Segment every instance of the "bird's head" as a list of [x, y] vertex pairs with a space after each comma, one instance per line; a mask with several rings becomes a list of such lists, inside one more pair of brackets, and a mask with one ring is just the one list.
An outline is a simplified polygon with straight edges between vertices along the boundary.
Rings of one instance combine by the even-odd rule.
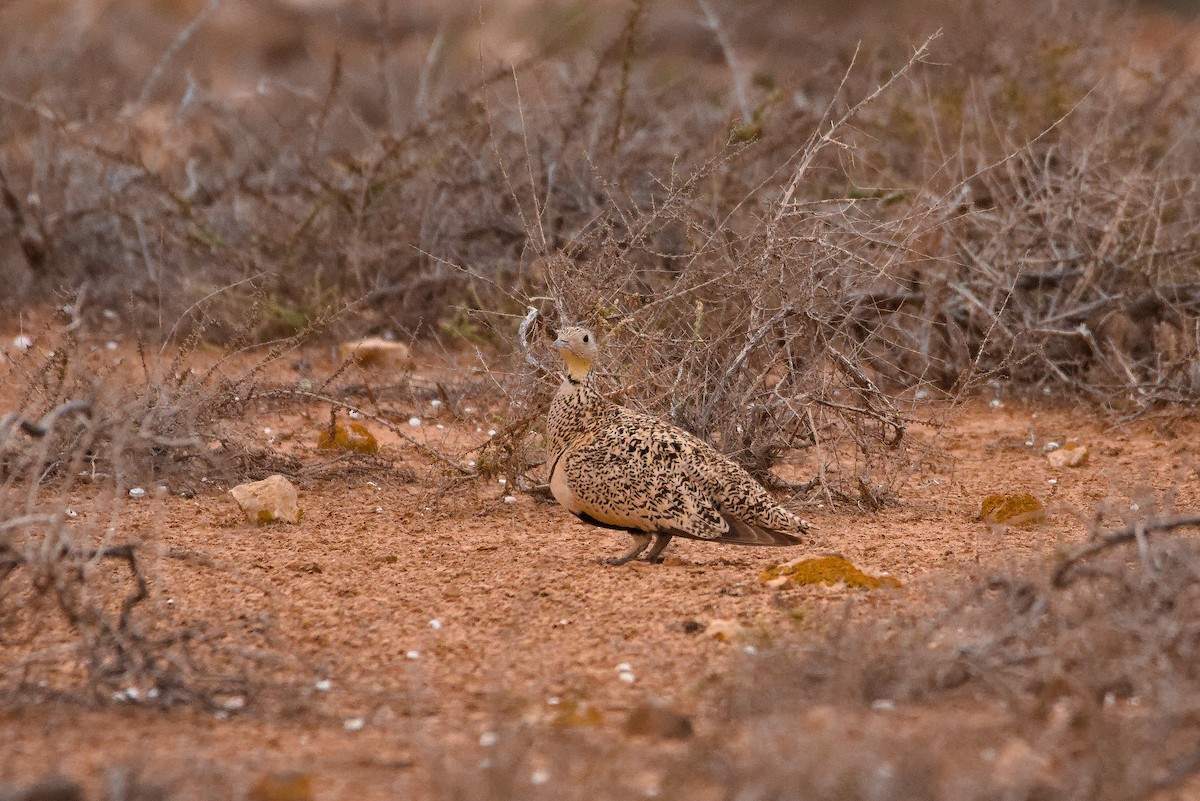
[[566, 327], [558, 330], [554, 344], [567, 364], [568, 371], [573, 379], [582, 380], [587, 374], [598, 355], [598, 346], [595, 335], [588, 329], [581, 327]]

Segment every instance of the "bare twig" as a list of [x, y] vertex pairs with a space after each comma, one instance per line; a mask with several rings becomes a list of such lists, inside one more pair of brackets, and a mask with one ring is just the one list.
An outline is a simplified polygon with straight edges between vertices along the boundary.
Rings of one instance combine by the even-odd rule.
[[1078, 547], [1059, 562], [1052, 575], [1052, 584], [1060, 588], [1068, 586], [1074, 579], [1072, 572], [1080, 562], [1084, 561], [1097, 554], [1127, 542], [1136, 542], [1144, 549], [1145, 535], [1152, 533], [1163, 533], [1182, 528], [1200, 527], [1200, 516], [1185, 516], [1163, 520], [1138, 521], [1121, 529], [1103, 535], [1092, 541]]

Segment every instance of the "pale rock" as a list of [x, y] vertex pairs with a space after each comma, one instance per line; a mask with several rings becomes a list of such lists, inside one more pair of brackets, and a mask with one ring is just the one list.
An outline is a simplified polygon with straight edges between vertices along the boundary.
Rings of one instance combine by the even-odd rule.
[[1052, 468], [1077, 467], [1084, 465], [1089, 457], [1089, 451], [1087, 447], [1082, 445], [1068, 444], [1056, 450], [1050, 451], [1047, 455], [1048, 462]]
[[411, 355], [410, 350], [405, 344], [386, 340], [378, 337], [370, 337], [364, 339], [343, 343], [337, 347], [341, 359], [352, 359], [361, 367], [373, 367], [403, 370], [411, 366], [410, 359]]
[[266, 479], [237, 486], [229, 491], [244, 513], [249, 521], [258, 525], [276, 521], [291, 523], [298, 523], [300, 518], [297, 490], [293, 484], [281, 475], [272, 475]]
[[1037, 752], [1021, 738], [1012, 738], [1000, 748], [995, 758], [992, 780], [999, 787], [1011, 791], [1016, 791], [1016, 795], [1023, 797], [1039, 793], [1030, 793], [1035, 787], [1053, 785], [1053, 781], [1050, 761], [1046, 755]]

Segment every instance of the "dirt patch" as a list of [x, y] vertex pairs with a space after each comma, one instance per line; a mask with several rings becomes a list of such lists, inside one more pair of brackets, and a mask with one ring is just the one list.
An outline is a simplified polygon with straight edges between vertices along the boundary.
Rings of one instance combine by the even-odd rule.
[[[599, 560], [624, 548], [623, 535], [587, 527], [551, 505], [497, 483], [460, 480], [430, 455], [384, 431], [376, 431], [384, 453], [411, 470], [416, 482], [367, 471], [301, 483], [302, 523], [254, 527], [221, 488], [189, 498], [153, 494], [123, 507], [123, 531], [162, 548], [201, 552], [217, 567], [207, 570], [163, 560], [153, 566], [156, 590], [149, 613], [226, 627], [230, 637], [266, 631], [278, 652], [250, 695], [232, 709], [150, 708], [128, 703], [41, 703], [5, 708], [0, 729], [0, 776], [16, 784], [59, 772], [99, 791], [118, 768], [166, 785], [179, 798], [238, 797], [265, 774], [294, 771], [310, 774], [316, 798], [389, 798], [406, 789], [420, 798], [445, 792], [444, 766], [495, 753], [494, 738], [515, 728], [546, 740], [549, 761], [563, 742], [670, 761], [689, 746], [675, 739], [637, 736], [626, 722], [644, 708], [667, 708], [703, 741], [726, 725], [721, 689], [746, 668], [746, 660], [780, 645], [817, 637], [846, 619], [921, 610], [945, 585], [1017, 566], [1051, 565], [1065, 547], [1084, 538], [1092, 510], [1107, 507], [1112, 518], [1147, 503], [1195, 509], [1198, 485], [1192, 467], [1198, 425], [1172, 418], [1113, 428], [1087, 412], [1007, 401], [999, 406], [978, 402], [952, 415], [947, 426], [913, 431], [934, 458], [903, 485], [898, 504], [872, 514], [826, 506], [818, 499], [797, 507], [820, 528], [811, 546], [779, 551], [690, 542], [673, 544], [663, 565], [602, 566]], [[866, 592], [841, 585], [769, 588], [759, 578], [770, 565], [798, 556], [840, 555], [871, 575], [894, 575], [903, 587]], [[1031, 527], [992, 526], [978, 519], [981, 500], [989, 494], [1032, 493], [1047, 503], [1047, 518]], [[297, 455], [313, 459], [326, 416], [266, 413], [253, 424], [270, 429]], [[440, 422], [436, 405], [413, 411], [428, 442], [464, 442], [486, 439], [488, 420], [478, 416]], [[879, 722], [891, 710], [857, 713], [865, 730], [931, 731], [947, 709], [917, 710]], [[1095, 456], [1079, 469], [1054, 469], [1045, 456], [1047, 445], [1069, 439], [1089, 444]], [[69, 500], [80, 526], [104, 512], [102, 500], [83, 490]], [[11, 664], [30, 652], [18, 636], [0, 644], [0, 661]], [[711, 637], [706, 629], [717, 620], [739, 625], [739, 637]]]

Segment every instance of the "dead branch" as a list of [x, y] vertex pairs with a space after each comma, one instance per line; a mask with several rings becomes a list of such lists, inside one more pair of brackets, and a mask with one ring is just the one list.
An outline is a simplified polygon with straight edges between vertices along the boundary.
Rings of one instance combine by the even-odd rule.
[[1084, 560], [1122, 544], [1132, 542], [1142, 543], [1147, 534], [1167, 532], [1182, 528], [1200, 527], [1200, 516], [1188, 516], [1163, 520], [1139, 521], [1116, 531], [1105, 534], [1094, 540], [1078, 547], [1059, 562], [1052, 575], [1052, 583], [1055, 587], [1062, 588], [1070, 585], [1074, 579], [1072, 571]]

